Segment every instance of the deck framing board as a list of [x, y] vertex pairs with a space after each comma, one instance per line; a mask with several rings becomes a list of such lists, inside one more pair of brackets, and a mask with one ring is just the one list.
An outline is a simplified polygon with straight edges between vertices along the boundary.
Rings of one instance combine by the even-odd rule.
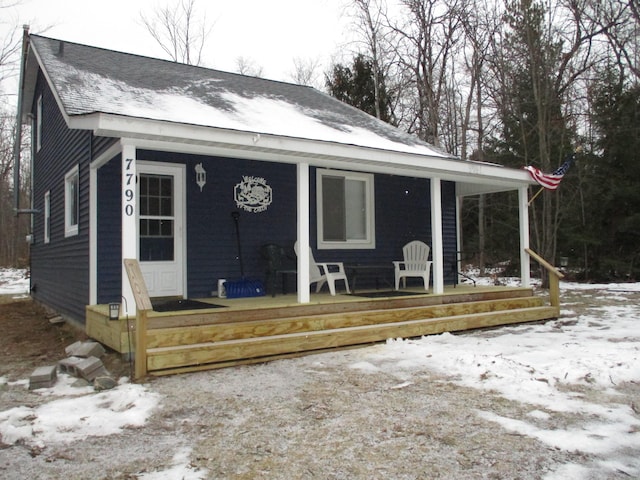
[[519, 309], [514, 311], [487, 312], [447, 317], [405, 321], [379, 325], [366, 325], [327, 330], [277, 335], [265, 337], [205, 343], [183, 346], [153, 348], [147, 349], [147, 367], [150, 372], [154, 371], [260, 357], [268, 357], [285, 353], [308, 352], [350, 345], [365, 344], [382, 341], [389, 338], [404, 338], [441, 333], [447, 331], [457, 331], [547, 319], [556, 312], [554, 308], [545, 306]]
[[538, 306], [542, 306], [542, 300], [538, 297], [525, 297], [522, 298], [425, 306], [394, 309], [383, 309], [299, 317], [289, 318], [278, 318], [267, 320], [223, 323], [149, 330], [147, 336], [147, 344], [149, 348], [154, 348], [202, 343], [312, 331], [325, 330], [366, 325], [371, 325], [421, 319], [445, 317], [474, 313], [508, 310]]

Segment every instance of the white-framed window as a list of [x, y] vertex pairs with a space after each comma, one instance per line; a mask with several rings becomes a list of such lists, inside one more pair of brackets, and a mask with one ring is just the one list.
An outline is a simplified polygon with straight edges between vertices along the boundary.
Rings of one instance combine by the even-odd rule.
[[44, 198], [44, 237], [43, 239], [45, 244], [50, 243], [50, 228], [51, 224], [50, 219], [50, 191], [46, 191]]
[[78, 234], [79, 214], [79, 169], [77, 165], [65, 175], [65, 237], [76, 235]]
[[43, 108], [42, 95], [39, 95], [37, 101], [36, 107], [36, 111], [35, 140], [36, 152], [41, 149], [42, 141], [42, 112]]
[[318, 169], [316, 174], [317, 190], [317, 240], [319, 249], [375, 249], [375, 216], [374, 175], [365, 173]]

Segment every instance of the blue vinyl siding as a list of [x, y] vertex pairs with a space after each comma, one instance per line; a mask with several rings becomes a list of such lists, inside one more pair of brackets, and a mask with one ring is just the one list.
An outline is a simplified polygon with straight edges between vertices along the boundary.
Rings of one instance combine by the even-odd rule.
[[442, 194], [442, 212], [443, 234], [444, 279], [445, 284], [453, 284], [457, 283], [456, 265], [457, 237], [455, 182], [442, 182], [441, 186]]
[[97, 211], [97, 303], [101, 304], [113, 302], [119, 303], [121, 299], [121, 276], [122, 272], [121, 263], [122, 242], [121, 229], [121, 156], [118, 155], [100, 168], [97, 174], [97, 196], [98, 200]]
[[[264, 261], [260, 255], [260, 247], [267, 243], [276, 243], [291, 248], [296, 238], [296, 165], [153, 151], [137, 151], [138, 160], [184, 164], [186, 168], [186, 255], [187, 295], [192, 298], [208, 296], [216, 289], [218, 278], [239, 279], [241, 275], [233, 211], [240, 211], [240, 235], [245, 278], [264, 278]], [[89, 297], [89, 177], [91, 160], [109, 148], [118, 139], [94, 137], [90, 131], [68, 129], [52, 95], [41, 76], [36, 89], [43, 94], [42, 148], [35, 156], [33, 164], [33, 183], [34, 206], [39, 212], [34, 217], [34, 243], [32, 247], [31, 277], [33, 297], [69, 317], [83, 323]], [[376, 250], [317, 250], [316, 242], [315, 168], [311, 168], [310, 182], [311, 202], [310, 234], [316, 260], [384, 263], [401, 258], [402, 246], [410, 240], [420, 239], [431, 245], [430, 184], [428, 179], [375, 174]], [[119, 154], [97, 170], [97, 272], [98, 304], [119, 301], [121, 293], [121, 200], [120, 195], [121, 161]], [[273, 190], [273, 202], [264, 212], [256, 213], [239, 210], [234, 201], [234, 187], [243, 180], [243, 176], [262, 177]], [[76, 165], [79, 169], [80, 214], [78, 236], [64, 237], [64, 176]], [[455, 191], [452, 183], [442, 182], [445, 262], [454, 256], [456, 247]], [[43, 205], [45, 191], [51, 191], [51, 243], [43, 244]], [[207, 174], [207, 182], [202, 191], [196, 183], [195, 165], [202, 162]], [[446, 284], [454, 281], [453, 272], [445, 264]], [[359, 282], [359, 288], [367, 285]]]
[[[240, 211], [240, 235], [245, 277], [264, 279], [264, 261], [260, 255], [260, 247], [267, 243], [276, 243], [291, 248], [296, 239], [296, 167], [292, 165], [151, 151], [139, 151], [136, 157], [141, 160], [186, 164], [187, 232], [187, 287], [189, 297], [209, 296], [216, 288], [218, 278], [237, 279], [241, 277], [235, 228], [231, 212]], [[316, 235], [315, 169], [311, 168], [310, 182], [311, 198], [310, 236], [316, 259], [354, 262], [389, 263], [402, 257], [402, 246], [409, 241], [419, 239], [431, 245], [430, 183], [428, 179], [386, 175], [375, 175], [376, 211], [376, 250], [316, 250]], [[264, 212], [252, 213], [238, 210], [233, 198], [233, 187], [241, 181], [244, 175], [264, 178], [273, 191], [273, 202]], [[443, 208], [443, 226], [445, 262], [456, 250], [455, 193], [454, 183], [442, 182]], [[195, 165], [202, 162], [207, 174], [207, 182], [201, 192], [195, 181]], [[447, 262], [445, 266], [445, 283], [453, 283], [454, 277]]]
[[[40, 74], [36, 91], [42, 93], [43, 102], [42, 115], [42, 147], [33, 158], [33, 189], [34, 207], [39, 211], [34, 216], [34, 243], [31, 249], [31, 285], [34, 298], [52, 307], [61, 313], [78, 321], [84, 321], [84, 310], [89, 298], [89, 164], [91, 153], [92, 134], [88, 131], [68, 129], [51, 92]], [[77, 236], [65, 237], [64, 213], [65, 203], [65, 174], [75, 166], [79, 166], [79, 227]], [[50, 243], [44, 245], [44, 193], [50, 191], [51, 206]], [[35, 113], [35, 102], [31, 111]]]
[[[286, 245], [292, 245], [296, 237], [296, 169], [294, 165], [286, 165], [246, 160], [221, 158], [148, 151], [139, 151], [137, 155], [138, 160], [161, 161], [186, 164], [187, 232], [187, 288], [189, 297], [209, 296], [217, 287], [217, 280], [221, 278], [232, 279], [241, 279], [235, 225], [231, 212], [240, 211], [239, 225], [245, 277], [262, 277], [264, 268], [259, 246], [271, 242]], [[233, 198], [234, 186], [242, 181], [244, 175], [264, 178], [273, 191], [273, 201], [265, 212], [251, 213], [238, 209]], [[201, 192], [195, 180], [195, 166], [202, 162], [207, 174], [207, 182]]]
[[[410, 177], [376, 174], [375, 180], [376, 234], [376, 250], [317, 250], [313, 253], [317, 261], [336, 261], [370, 263], [380, 264], [402, 259], [402, 247], [411, 240], [420, 240], [431, 246], [430, 180]], [[445, 284], [452, 284], [457, 280], [450, 264], [456, 252], [456, 228], [455, 183], [442, 181], [443, 229]], [[311, 245], [316, 246], [316, 228], [315, 175], [312, 175], [311, 185]], [[366, 285], [359, 282], [359, 288]], [[420, 283], [419, 279], [412, 283]], [[408, 279], [410, 285], [413, 280]]]

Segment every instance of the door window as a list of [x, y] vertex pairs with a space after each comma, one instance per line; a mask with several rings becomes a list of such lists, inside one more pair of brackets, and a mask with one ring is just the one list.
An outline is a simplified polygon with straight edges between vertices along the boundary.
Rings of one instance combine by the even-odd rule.
[[140, 245], [139, 257], [140, 261], [174, 261], [174, 181], [173, 176], [163, 175], [141, 174], [139, 178], [139, 222]]

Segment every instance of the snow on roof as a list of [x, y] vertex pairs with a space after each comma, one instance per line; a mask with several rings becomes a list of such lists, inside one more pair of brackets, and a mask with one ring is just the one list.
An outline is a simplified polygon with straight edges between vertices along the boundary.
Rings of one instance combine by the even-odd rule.
[[78, 116], [101, 113], [130, 117], [296, 138], [331, 142], [446, 158], [452, 157], [419, 139], [310, 87], [262, 79], [92, 47], [39, 36], [31, 35], [31, 43], [67, 115]]

